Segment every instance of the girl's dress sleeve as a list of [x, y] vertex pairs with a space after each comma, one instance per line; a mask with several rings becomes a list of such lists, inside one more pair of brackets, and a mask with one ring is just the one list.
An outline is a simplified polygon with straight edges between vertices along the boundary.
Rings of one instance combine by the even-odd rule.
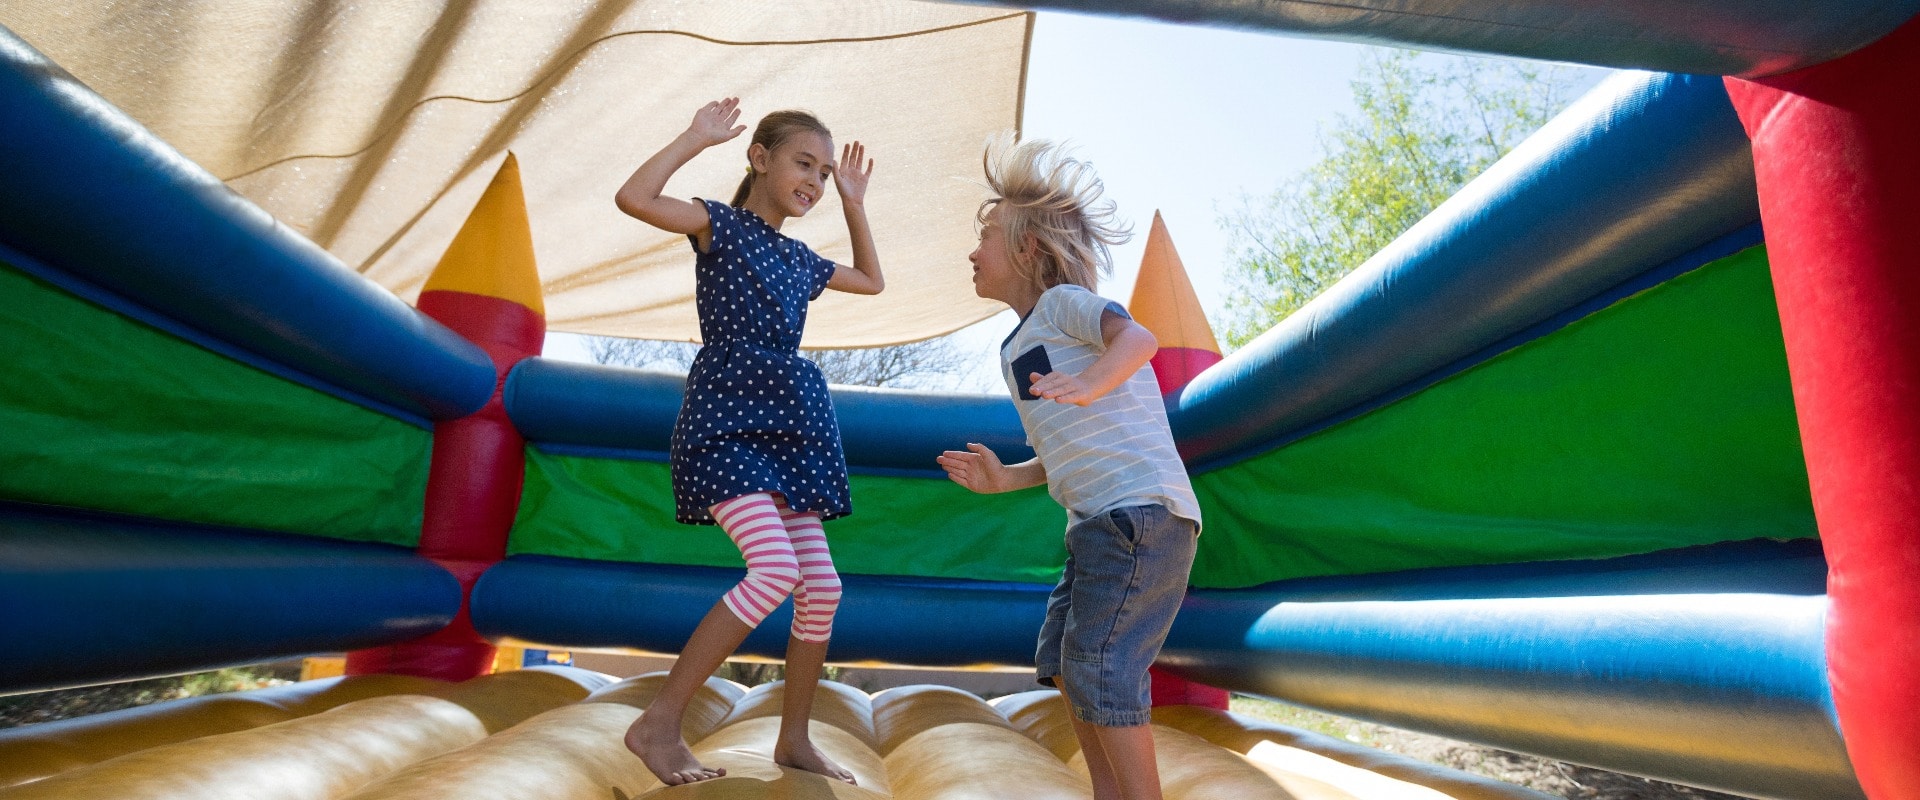
[[[735, 236], [735, 215], [739, 212], [725, 203], [713, 200], [695, 198], [706, 208], [709, 218], [710, 240], [710, 252], [718, 252], [725, 246], [731, 245]], [[689, 234], [688, 239], [695, 252], [700, 253], [696, 235]]]
[[803, 245], [803, 258], [809, 261], [809, 271], [812, 278], [812, 288], [809, 296], [809, 300], [816, 299], [822, 295], [838, 266], [832, 261], [820, 256]]

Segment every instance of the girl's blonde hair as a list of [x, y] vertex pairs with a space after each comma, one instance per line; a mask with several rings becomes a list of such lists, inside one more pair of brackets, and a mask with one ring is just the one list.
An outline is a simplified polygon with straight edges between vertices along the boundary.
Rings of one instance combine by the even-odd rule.
[[1017, 274], [1041, 291], [1067, 282], [1096, 291], [1099, 275], [1111, 275], [1109, 247], [1130, 240], [1131, 228], [1117, 221], [1114, 203], [1100, 200], [1105, 187], [1089, 163], [1067, 156], [1065, 147], [1043, 140], [1014, 143], [1005, 134], [989, 142], [983, 154], [983, 168], [992, 197], [981, 204], [976, 218], [983, 226], [993, 208], [1001, 207], [999, 222], [1004, 231], [1008, 259]]
[[[811, 113], [800, 110], [782, 110], [769, 113], [759, 121], [749, 143], [761, 145], [769, 153], [797, 133], [806, 132], [816, 132], [831, 140], [832, 134], [820, 120]], [[750, 163], [730, 205], [737, 208], [742, 207], [748, 198], [755, 175]]]

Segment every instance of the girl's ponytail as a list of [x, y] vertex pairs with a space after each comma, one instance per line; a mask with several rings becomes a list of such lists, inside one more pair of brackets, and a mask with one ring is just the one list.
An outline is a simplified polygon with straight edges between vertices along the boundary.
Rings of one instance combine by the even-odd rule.
[[747, 166], [746, 175], [739, 185], [729, 205], [736, 208], [742, 207], [749, 195], [755, 174], [751, 166]]
[[[795, 133], [803, 131], [817, 132], [831, 140], [831, 133], [817, 118], [808, 112], [796, 110], [784, 110], [768, 113], [758, 124], [751, 138], [751, 144], [758, 144], [770, 153]], [[755, 175], [752, 165], [748, 164], [746, 177], [742, 180], [730, 205], [736, 208], [743, 207], [749, 195]]]

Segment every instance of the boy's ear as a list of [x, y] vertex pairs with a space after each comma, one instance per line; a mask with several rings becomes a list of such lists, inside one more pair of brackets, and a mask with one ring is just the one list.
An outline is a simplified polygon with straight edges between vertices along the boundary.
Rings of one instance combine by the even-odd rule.
[[1026, 264], [1032, 264], [1036, 260], [1039, 248], [1037, 237], [1031, 231], [1023, 233], [1021, 246], [1019, 250], [1019, 256]]

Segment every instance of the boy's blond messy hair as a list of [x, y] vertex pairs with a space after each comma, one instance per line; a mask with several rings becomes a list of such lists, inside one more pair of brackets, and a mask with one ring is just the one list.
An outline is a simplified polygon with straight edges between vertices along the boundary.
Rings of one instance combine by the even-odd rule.
[[1111, 273], [1109, 246], [1123, 243], [1131, 237], [1131, 229], [1117, 221], [1112, 201], [1100, 202], [1104, 186], [1089, 163], [1067, 156], [1064, 148], [1042, 139], [1016, 143], [1004, 135], [989, 142], [983, 154], [985, 177], [993, 197], [982, 203], [977, 214], [978, 224], [985, 225], [992, 208], [1001, 207], [999, 222], [1005, 234], [1007, 257], [1016, 272], [1041, 292], [1066, 282], [1096, 291], [1099, 275]]

